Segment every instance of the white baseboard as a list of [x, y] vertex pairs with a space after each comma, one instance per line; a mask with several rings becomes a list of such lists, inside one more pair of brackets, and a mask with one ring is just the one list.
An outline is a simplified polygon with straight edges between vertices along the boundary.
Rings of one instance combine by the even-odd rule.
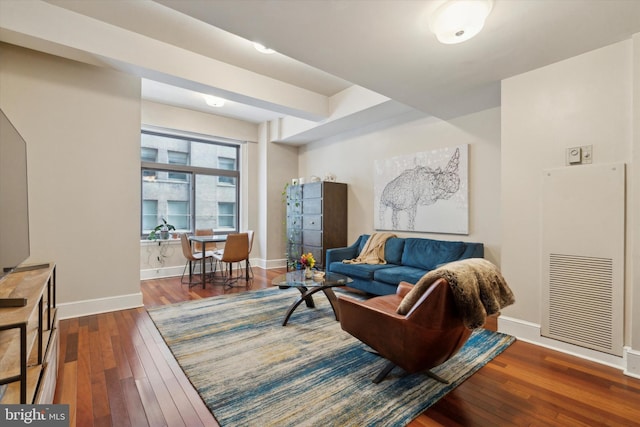
[[[146, 280], [181, 276], [184, 270], [184, 265], [180, 266], [174, 266], [140, 270], [140, 280]], [[251, 258], [250, 262], [252, 266], [256, 266], [265, 269], [282, 268], [286, 267], [286, 259], [268, 260], [255, 258]], [[200, 274], [199, 263], [194, 269], [194, 274]]]
[[[169, 277], [173, 277], [182, 276], [182, 272], [184, 271], [184, 266], [172, 266], [174, 267], [151, 268], [144, 270], [140, 270], [140, 280], [161, 279]], [[250, 258], [251, 265], [262, 268], [266, 270], [273, 268], [283, 268], [287, 266], [287, 259], [266, 260], [262, 258]], [[193, 272], [196, 274], [200, 274], [200, 265], [197, 265]]]
[[584, 359], [616, 368], [622, 370], [625, 375], [640, 378], [640, 352], [629, 347], [624, 348], [622, 357], [601, 352], [566, 343], [541, 336], [541, 329], [540, 325], [518, 319], [512, 318], [505, 316], [498, 317], [498, 331], [514, 336], [519, 340], [575, 356]]
[[143, 306], [142, 293], [138, 293], [90, 300], [76, 301], [68, 303], [62, 303], [57, 305], [59, 319], [65, 319], [114, 311], [135, 308]]
[[632, 377], [640, 379], [640, 351], [632, 349], [631, 347], [625, 347], [625, 357], [626, 365], [624, 370], [624, 374]]
[[[258, 265], [262, 268], [267, 269], [281, 268], [285, 268], [287, 264], [286, 259], [267, 260], [261, 259], [259, 260], [260, 264], [256, 264], [254, 265]], [[253, 259], [251, 262], [253, 263]]]
[[[170, 277], [181, 276], [185, 266], [174, 266], [172, 267], [168, 267], [158, 268], [152, 269], [140, 270], [140, 279], [143, 280], [155, 279], [164, 278]], [[199, 275], [199, 268], [197, 271]]]
[[[143, 306], [142, 297], [141, 293], [88, 300], [78, 301], [58, 304], [58, 315], [61, 320], [66, 319], [107, 312], [135, 308]], [[140, 279], [145, 280], [181, 276], [185, 267], [182, 265], [151, 269], [140, 270]], [[286, 267], [286, 259], [268, 260], [253, 258], [250, 261], [252, 265], [266, 269]], [[199, 265], [194, 273], [199, 274]]]

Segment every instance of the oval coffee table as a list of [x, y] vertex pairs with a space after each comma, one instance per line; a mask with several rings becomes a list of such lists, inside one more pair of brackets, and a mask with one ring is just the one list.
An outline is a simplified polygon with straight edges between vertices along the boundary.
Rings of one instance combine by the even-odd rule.
[[285, 327], [291, 315], [302, 302], [306, 302], [307, 307], [312, 308], [316, 308], [312, 295], [317, 292], [322, 291], [329, 301], [333, 310], [336, 320], [339, 320], [339, 315], [337, 307], [337, 299], [335, 294], [331, 288], [336, 287], [344, 286], [353, 281], [347, 276], [340, 274], [327, 272], [322, 280], [306, 279], [304, 270], [295, 270], [279, 276], [273, 279], [272, 284], [278, 286], [282, 289], [289, 288], [294, 288], [298, 289], [301, 295], [292, 304], [287, 311], [282, 325]]

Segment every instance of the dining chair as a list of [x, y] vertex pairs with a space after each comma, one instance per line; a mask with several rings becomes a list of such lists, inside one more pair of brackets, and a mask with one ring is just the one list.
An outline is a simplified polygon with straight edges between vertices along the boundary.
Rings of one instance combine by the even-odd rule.
[[[209, 258], [210, 263], [213, 263], [214, 256], [213, 251], [207, 251], [204, 256], [204, 264], [203, 262], [203, 256], [202, 252], [193, 252], [187, 234], [184, 233], [180, 236], [183, 255], [187, 261], [185, 265], [181, 279], [181, 284], [188, 284], [190, 288], [192, 285], [202, 284], [204, 290], [205, 287], [205, 276], [204, 265]], [[193, 279], [194, 262], [202, 264], [201, 278], [201, 282], [194, 282]], [[184, 282], [187, 266], [189, 269], [189, 278], [188, 282]]]
[[[224, 276], [224, 284], [229, 285], [237, 281], [241, 277], [238, 275], [233, 277], [233, 264], [248, 260], [249, 254], [249, 242], [248, 233], [238, 233], [234, 234], [228, 234], [224, 249], [213, 254], [214, 258], [222, 264], [227, 264], [228, 267], [225, 272], [223, 268]], [[249, 280], [248, 269], [245, 274], [245, 280]]]
[[[218, 245], [214, 242], [207, 242], [205, 246], [207, 254], [208, 252], [212, 258], [211, 265], [211, 273], [214, 274], [217, 269], [218, 261], [213, 258], [213, 253], [219, 250]], [[214, 229], [208, 228], [206, 229], [196, 229], [194, 235], [199, 236], [212, 236], [215, 234]], [[203, 247], [203, 243], [194, 241], [193, 244], [194, 252], [202, 252]]]
[[[199, 236], [213, 236], [214, 234], [214, 230], [212, 229], [196, 229], [194, 235]], [[194, 247], [194, 252], [202, 252], [202, 246], [203, 244], [199, 242], [194, 242], [193, 249]], [[207, 245], [206, 245], [209, 250], [214, 251], [218, 249], [216, 243], [207, 243]]]

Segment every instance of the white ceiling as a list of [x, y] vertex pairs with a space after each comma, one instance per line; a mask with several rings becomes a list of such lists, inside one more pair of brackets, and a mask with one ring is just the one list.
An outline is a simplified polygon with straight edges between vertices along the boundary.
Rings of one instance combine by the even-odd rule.
[[[209, 57], [327, 96], [333, 95], [351, 86], [352, 84], [330, 74], [278, 53], [266, 55], [257, 51], [253, 45], [253, 41], [261, 41], [260, 37], [248, 40], [152, 1], [144, 0], [114, 2], [90, 0], [47, 0], [47, 2], [81, 14], [188, 50]], [[143, 78], [143, 98], [158, 102], [258, 123], [281, 117], [282, 113], [228, 100], [223, 108], [213, 108], [205, 104], [200, 93], [172, 85]], [[201, 6], [206, 7], [214, 4], [206, 0]]]
[[428, 30], [427, 15], [443, 1], [391, 0], [312, 0], [302, 1], [280, 0], [219, 0], [210, 2], [193, 0], [156, 0], [160, 3], [250, 40], [259, 40], [288, 56], [432, 115], [444, 118], [452, 117], [500, 104], [499, 83], [503, 79], [623, 40], [640, 31], [640, 0], [496, 0], [482, 33], [467, 42], [455, 45], [441, 45]]
[[[401, 104], [422, 113], [446, 119], [500, 105], [500, 80], [626, 39], [640, 31], [640, 0], [497, 0], [482, 32], [472, 40], [456, 45], [441, 45], [428, 30], [426, 17], [443, 0], [217, 0], [213, 1], [195, 0], [49, 0], [45, 2], [31, 0], [32, 6], [40, 2], [44, 13], [54, 5], [88, 21], [104, 23], [190, 52], [201, 58], [213, 59], [303, 90], [302, 96], [308, 93], [330, 98], [355, 85], [377, 93], [394, 101], [389, 111], [399, 114]], [[258, 102], [243, 94], [219, 110], [206, 106], [198, 92], [216, 93], [216, 85], [181, 84], [187, 80], [181, 75], [174, 79], [158, 78], [143, 73], [143, 98], [241, 119], [257, 123], [283, 116], [269, 97], [278, 95], [276, 85], [257, 97]], [[77, 38], [47, 43], [35, 43], [40, 28], [24, 30], [27, 37], [17, 37], [21, 27], [5, 22], [0, 28], [0, 40], [59, 53], [61, 43], [75, 52], [85, 49]], [[279, 52], [270, 56], [258, 53], [249, 41], [258, 41]], [[0, 0], [4, 12], [10, 11], [6, 4], [22, 0]], [[333, 127], [344, 131], [348, 124], [344, 121]], [[121, 58], [111, 62], [93, 53], [109, 64], [122, 63]], [[376, 120], [380, 120], [384, 109], [378, 108]], [[22, 16], [36, 16], [25, 11]], [[57, 37], [61, 30], [50, 32]]]
[[161, 82], [142, 78], [142, 98], [151, 101], [223, 116], [238, 119], [255, 123], [259, 123], [276, 119], [283, 115], [279, 112], [265, 109], [248, 104], [225, 100], [225, 104], [221, 107], [212, 107], [206, 104], [202, 93]]

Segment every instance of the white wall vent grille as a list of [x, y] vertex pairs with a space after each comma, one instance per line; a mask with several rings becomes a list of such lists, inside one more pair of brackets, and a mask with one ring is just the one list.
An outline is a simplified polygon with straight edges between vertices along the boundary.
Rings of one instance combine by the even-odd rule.
[[611, 259], [555, 254], [550, 254], [549, 301], [549, 335], [562, 340], [608, 352], [612, 349], [613, 311], [613, 288], [612, 263]]
[[541, 222], [541, 278], [542, 302], [541, 335], [554, 339], [619, 356], [623, 353], [624, 285], [625, 169], [624, 164], [609, 165], [584, 165], [544, 171], [543, 179]]

